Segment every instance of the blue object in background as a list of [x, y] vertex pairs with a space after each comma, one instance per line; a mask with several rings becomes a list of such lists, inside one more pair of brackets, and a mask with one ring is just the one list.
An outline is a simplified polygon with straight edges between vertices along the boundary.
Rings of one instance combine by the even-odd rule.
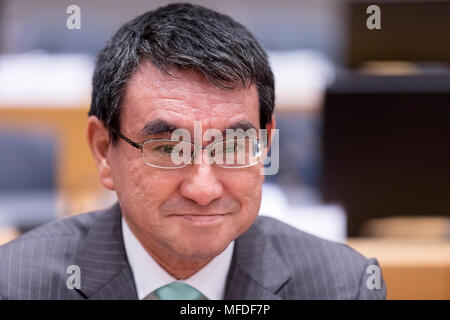
[[24, 132], [14, 131], [3, 128], [0, 133], [0, 224], [12, 225], [23, 231], [25, 231], [56, 218], [56, 167], [57, 141], [52, 135], [41, 132]]

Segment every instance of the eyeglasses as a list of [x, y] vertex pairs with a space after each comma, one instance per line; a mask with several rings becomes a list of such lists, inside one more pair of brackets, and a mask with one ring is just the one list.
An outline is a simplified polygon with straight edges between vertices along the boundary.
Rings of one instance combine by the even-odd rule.
[[261, 158], [263, 151], [263, 145], [260, 140], [248, 137], [214, 142], [205, 147], [201, 147], [191, 142], [185, 141], [166, 139], [152, 139], [146, 140], [141, 143], [135, 142], [128, 138], [120, 132], [116, 132], [123, 140], [132, 146], [140, 150], [145, 164], [156, 168], [173, 169], [182, 168], [192, 163], [192, 160], [196, 158], [196, 151], [199, 149], [204, 150], [208, 150], [208, 164], [216, 163], [218, 165], [225, 168], [243, 168], [256, 165]]

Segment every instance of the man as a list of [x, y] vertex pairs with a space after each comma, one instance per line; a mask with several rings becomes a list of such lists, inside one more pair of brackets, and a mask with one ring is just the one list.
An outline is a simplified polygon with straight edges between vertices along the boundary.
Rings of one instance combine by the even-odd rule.
[[[0, 248], [0, 296], [4, 299], [380, 299], [385, 297], [385, 287], [375, 259], [367, 259], [345, 245], [330, 242], [302, 232], [271, 218], [257, 217], [261, 199], [261, 188], [264, 178], [261, 172], [262, 163], [254, 159], [266, 157], [259, 149], [258, 137], [244, 137], [241, 141], [255, 141], [256, 152], [247, 154], [243, 163], [218, 161], [217, 153], [229, 151], [229, 146], [220, 139], [212, 143], [203, 137], [193, 142], [173, 138], [173, 134], [181, 129], [195, 137], [195, 124], [204, 132], [211, 130], [220, 132], [233, 129], [267, 129], [269, 134], [275, 129], [273, 76], [265, 53], [255, 39], [244, 27], [228, 17], [199, 6], [187, 4], [172, 4], [141, 16], [123, 26], [113, 37], [99, 55], [94, 74], [92, 103], [88, 121], [87, 136], [103, 186], [117, 193], [118, 203], [109, 209], [60, 220], [41, 227]], [[185, 160], [177, 163], [172, 155], [181, 153]], [[177, 149], [178, 143], [187, 149]]]

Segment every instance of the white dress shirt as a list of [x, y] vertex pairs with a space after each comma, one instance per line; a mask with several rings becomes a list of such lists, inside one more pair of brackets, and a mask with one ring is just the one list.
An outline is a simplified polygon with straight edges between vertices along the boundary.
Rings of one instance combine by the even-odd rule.
[[147, 252], [129, 228], [125, 220], [122, 218], [123, 239], [128, 260], [134, 276], [138, 297], [141, 300], [157, 289], [170, 283], [176, 281], [184, 282], [200, 291], [207, 299], [214, 300], [220, 300], [224, 299], [226, 280], [231, 263], [234, 245], [233, 240], [226, 249], [219, 255], [214, 258], [204, 267], [189, 278], [184, 280], [178, 280], [171, 275], [160, 266]]

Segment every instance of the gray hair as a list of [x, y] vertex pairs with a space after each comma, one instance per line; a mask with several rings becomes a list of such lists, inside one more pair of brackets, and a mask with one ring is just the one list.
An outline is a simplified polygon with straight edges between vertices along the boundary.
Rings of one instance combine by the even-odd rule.
[[183, 3], [168, 5], [146, 13], [123, 25], [107, 43], [105, 47], [98, 55], [93, 77], [93, 88], [91, 105], [89, 115], [93, 115], [103, 121], [113, 141], [117, 141], [117, 133], [120, 129], [120, 116], [121, 104], [128, 81], [143, 60], [148, 60], [164, 73], [171, 75], [171, 71], [187, 69], [201, 73], [210, 82], [217, 87], [225, 90], [235, 88], [239, 85], [245, 88], [255, 84], [258, 92], [261, 128], [265, 128], [266, 124], [270, 123], [274, 107], [274, 79], [266, 54], [255, 38], [245, 27], [229, 17], [201, 6]]

